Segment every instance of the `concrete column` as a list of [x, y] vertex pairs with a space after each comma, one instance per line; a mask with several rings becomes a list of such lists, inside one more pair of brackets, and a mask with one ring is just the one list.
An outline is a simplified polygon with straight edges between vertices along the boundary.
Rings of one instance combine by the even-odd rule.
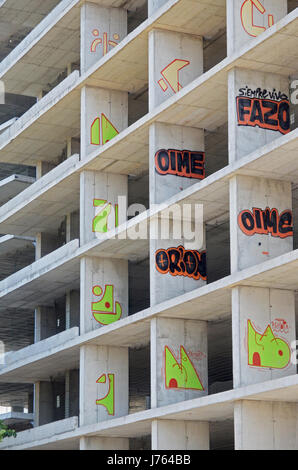
[[99, 437], [81, 437], [80, 440], [80, 450], [89, 450], [87, 451], [94, 450], [129, 450], [129, 438], [115, 438], [107, 437], [109, 438]]
[[121, 8], [108, 8], [97, 5], [91, 2], [84, 2], [81, 8], [81, 73], [83, 73], [102, 57], [115, 47], [127, 34], [127, 11]]
[[68, 291], [66, 294], [66, 329], [72, 328], [72, 327], [81, 325], [80, 324], [80, 292], [78, 291], [72, 290], [74, 291]]
[[77, 211], [67, 214], [66, 219], [66, 243], [70, 242], [72, 240], [79, 238], [80, 234], [80, 215], [79, 211]]
[[291, 183], [246, 176], [234, 176], [230, 182], [230, 227], [231, 249], [231, 273], [262, 262], [293, 250], [293, 233], [292, 204]]
[[152, 450], [209, 450], [209, 423], [207, 422], [188, 421], [168, 420], [160, 420], [152, 420]]
[[235, 450], [298, 450], [298, 445], [297, 423], [298, 421], [298, 407], [297, 403], [254, 401], [243, 400], [235, 403], [234, 408], [235, 447]]
[[56, 165], [56, 164], [52, 162], [42, 161], [38, 161], [36, 165], [36, 178], [37, 180], [57, 166]]
[[40, 306], [35, 309], [35, 318], [34, 341], [35, 343], [47, 338], [56, 334], [57, 330], [57, 321], [55, 309], [52, 307], [48, 307]]
[[106, 258], [85, 257], [81, 259], [81, 272], [80, 323], [80, 330], [82, 334], [102, 326], [110, 324], [128, 315], [128, 262], [125, 260]]
[[34, 388], [34, 425], [35, 427], [50, 423], [54, 418], [54, 401], [52, 383], [43, 381], [35, 383]]
[[123, 130], [128, 127], [128, 96], [127, 92], [111, 90], [86, 86], [82, 88], [81, 95], [81, 159], [84, 159], [89, 154], [97, 149], [113, 138]]
[[207, 338], [207, 322], [177, 319], [163, 318], [156, 318], [151, 321], [151, 407], [153, 408], [165, 405], [195, 398], [208, 394]]
[[128, 414], [128, 349], [104, 346], [94, 346], [83, 346], [80, 351], [80, 425], [82, 426], [107, 420]]
[[230, 55], [244, 46], [248, 44], [255, 38], [268, 29], [271, 25], [276, 23], [287, 14], [287, 0], [227, 0], [226, 4], [227, 8], [227, 43], [228, 55]]
[[37, 260], [50, 253], [58, 248], [58, 236], [57, 236], [53, 234], [45, 233], [41, 233], [41, 232], [36, 234], [35, 259]]
[[150, 111], [180, 90], [196, 78], [203, 73], [203, 41], [201, 37], [169, 31], [159, 30], [152, 30], [149, 34], [149, 111]]
[[296, 374], [296, 365], [291, 363], [291, 343], [296, 340], [295, 319], [295, 296], [293, 291], [253, 287], [240, 286], [232, 289], [232, 327], [233, 349], [233, 372], [234, 388]]

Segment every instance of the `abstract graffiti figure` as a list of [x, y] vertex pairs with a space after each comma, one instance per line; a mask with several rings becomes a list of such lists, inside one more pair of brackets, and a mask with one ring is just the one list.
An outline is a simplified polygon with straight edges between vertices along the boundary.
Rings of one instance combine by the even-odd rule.
[[[107, 393], [103, 398], [99, 399], [96, 400], [96, 405], [101, 405], [105, 407], [109, 415], [113, 415], [115, 414], [115, 410], [114, 395], [115, 397], [114, 388], [114, 374], [107, 374], [108, 375], [109, 383], [109, 389]], [[97, 379], [96, 383], [106, 383], [106, 374], [103, 374]]]
[[[93, 206], [96, 207], [101, 207], [101, 211], [93, 218], [92, 225], [92, 230], [93, 232], [102, 233], [107, 233], [108, 229], [108, 219], [111, 213], [112, 209], [112, 205], [111, 203], [107, 203], [107, 201], [102, 199], [94, 199], [93, 202]], [[118, 204], [115, 204], [115, 227], [118, 227], [119, 222], [118, 217]]]
[[185, 350], [181, 344], [180, 349], [180, 356], [181, 360], [179, 364], [178, 360], [175, 357], [173, 353], [168, 346], [165, 346], [165, 385], [167, 389], [183, 389], [200, 390], [204, 390], [198, 374], [194, 367]]
[[248, 365], [258, 367], [281, 369], [285, 368], [289, 364], [291, 352], [287, 343], [282, 339], [275, 336], [269, 324], [263, 334], [261, 334], [256, 331], [253, 326], [251, 320], [248, 320], [247, 325], [247, 335], [248, 357]]
[[107, 285], [106, 284], [104, 294], [100, 286], [94, 286], [92, 291], [95, 296], [102, 296], [101, 300], [96, 302], [92, 302], [92, 313], [95, 320], [99, 323], [103, 325], [108, 325], [117, 321], [121, 318], [122, 313], [122, 309], [121, 305], [116, 301], [114, 305], [114, 285]]
[[245, 235], [250, 236], [257, 234], [266, 235], [271, 234], [272, 237], [284, 238], [293, 236], [293, 220], [292, 211], [286, 210], [279, 214], [276, 208], [271, 209], [267, 207], [265, 210], [253, 207], [251, 211], [246, 209], [240, 212], [238, 216], [238, 224], [241, 230]]
[[118, 41], [120, 37], [116, 32], [113, 36], [113, 40], [108, 40], [108, 35], [105, 31], [103, 34], [103, 38], [99, 38], [99, 30], [95, 28], [92, 32], [92, 33], [95, 38], [92, 43], [91, 46], [91, 52], [94, 53], [96, 52], [98, 46], [102, 44], [103, 44], [103, 55], [106, 55], [108, 52], [108, 46], [114, 47], [119, 43], [115, 42]]
[[[254, 25], [254, 6], [262, 15], [267, 11], [259, 0], [245, 0], [241, 7], [241, 11], [240, 15], [243, 28], [246, 32], [248, 34], [253, 37], [256, 37], [266, 30], [266, 27]], [[268, 17], [268, 27], [271, 27], [274, 23], [274, 19], [273, 15], [269, 14]]]
[[187, 60], [175, 59], [162, 70], [160, 74], [164, 77], [158, 81], [158, 83], [164, 93], [168, 88], [169, 85], [176, 94], [182, 87], [179, 81], [179, 71], [190, 64], [190, 61]]
[[[102, 144], [103, 145], [119, 134], [118, 130], [117, 130], [104, 114], [102, 112], [101, 116], [101, 120], [99, 117], [95, 118], [91, 126], [91, 145], [98, 145]], [[101, 122], [101, 130], [100, 127], [100, 120]]]

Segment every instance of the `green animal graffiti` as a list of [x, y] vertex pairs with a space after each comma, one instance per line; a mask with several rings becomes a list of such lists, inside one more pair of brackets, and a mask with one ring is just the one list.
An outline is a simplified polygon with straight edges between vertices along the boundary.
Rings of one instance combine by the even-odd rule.
[[286, 367], [290, 360], [291, 351], [287, 343], [282, 339], [275, 336], [269, 324], [264, 333], [260, 334], [255, 330], [250, 320], [247, 321], [248, 328], [247, 334], [248, 348], [248, 364], [251, 366], [272, 368], [281, 369]]
[[185, 350], [183, 346], [180, 346], [181, 363], [179, 363], [172, 352], [167, 345], [165, 348], [165, 376], [166, 388], [177, 389], [185, 389], [204, 390], [197, 372], [194, 367]]
[[92, 291], [95, 296], [102, 296], [101, 300], [96, 302], [92, 302], [92, 312], [95, 320], [103, 325], [108, 325], [117, 321], [121, 318], [122, 313], [122, 309], [121, 305], [117, 302], [114, 303], [114, 285], [106, 285], [105, 288], [104, 294], [102, 295], [103, 292], [101, 286], [94, 286]]

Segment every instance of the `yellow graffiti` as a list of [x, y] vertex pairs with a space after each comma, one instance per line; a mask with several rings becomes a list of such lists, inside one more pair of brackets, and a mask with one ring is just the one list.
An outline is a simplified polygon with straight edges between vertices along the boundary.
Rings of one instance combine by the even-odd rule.
[[[241, 19], [244, 30], [252, 37], [256, 37], [266, 30], [266, 27], [260, 26], [254, 24], [254, 6], [262, 15], [267, 11], [259, 0], [245, 0], [241, 8]], [[269, 14], [268, 17], [268, 27], [271, 27], [274, 23], [274, 19], [273, 15]]]

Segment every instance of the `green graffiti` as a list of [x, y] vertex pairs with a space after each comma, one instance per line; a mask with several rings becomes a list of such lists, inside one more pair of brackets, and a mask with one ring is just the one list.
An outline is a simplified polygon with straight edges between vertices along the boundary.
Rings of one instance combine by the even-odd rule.
[[291, 353], [288, 344], [282, 339], [275, 336], [269, 324], [264, 333], [260, 334], [255, 330], [250, 320], [247, 321], [248, 328], [247, 337], [248, 343], [248, 364], [252, 366], [272, 368], [281, 369], [287, 366], [290, 360]]
[[103, 145], [107, 142], [114, 138], [115, 136], [119, 134], [119, 133], [115, 127], [112, 124], [106, 117], [103, 113], [101, 116], [102, 122], [102, 143]]
[[[93, 226], [92, 228], [93, 232], [106, 233], [108, 230], [108, 218], [111, 212], [111, 205], [112, 204], [108, 203], [101, 212], [94, 217], [93, 222]], [[106, 200], [96, 199], [94, 199], [93, 203], [94, 207], [100, 207], [104, 206], [107, 202]]]
[[[105, 407], [109, 415], [114, 415], [114, 374], [108, 374], [109, 384], [109, 389], [107, 393], [103, 398], [99, 399], [96, 400], [96, 405], [101, 405]], [[106, 374], [102, 374], [99, 378], [96, 383], [106, 383]]]
[[100, 145], [100, 118], [96, 118], [93, 122], [91, 126], [91, 144], [96, 145]]
[[[110, 285], [106, 285], [104, 293], [101, 300], [96, 302], [92, 302], [92, 312], [95, 320], [103, 325], [108, 325], [117, 321], [121, 318], [122, 313], [122, 309], [121, 305], [117, 302], [115, 302], [115, 309], [114, 306], [114, 286]], [[103, 292], [101, 286], [95, 286], [92, 291], [95, 296], [101, 296]]]
[[185, 389], [204, 390], [197, 372], [196, 371], [183, 346], [180, 346], [181, 363], [179, 364], [177, 360], [172, 352], [167, 345], [165, 348], [165, 374], [166, 388], [181, 389]]

